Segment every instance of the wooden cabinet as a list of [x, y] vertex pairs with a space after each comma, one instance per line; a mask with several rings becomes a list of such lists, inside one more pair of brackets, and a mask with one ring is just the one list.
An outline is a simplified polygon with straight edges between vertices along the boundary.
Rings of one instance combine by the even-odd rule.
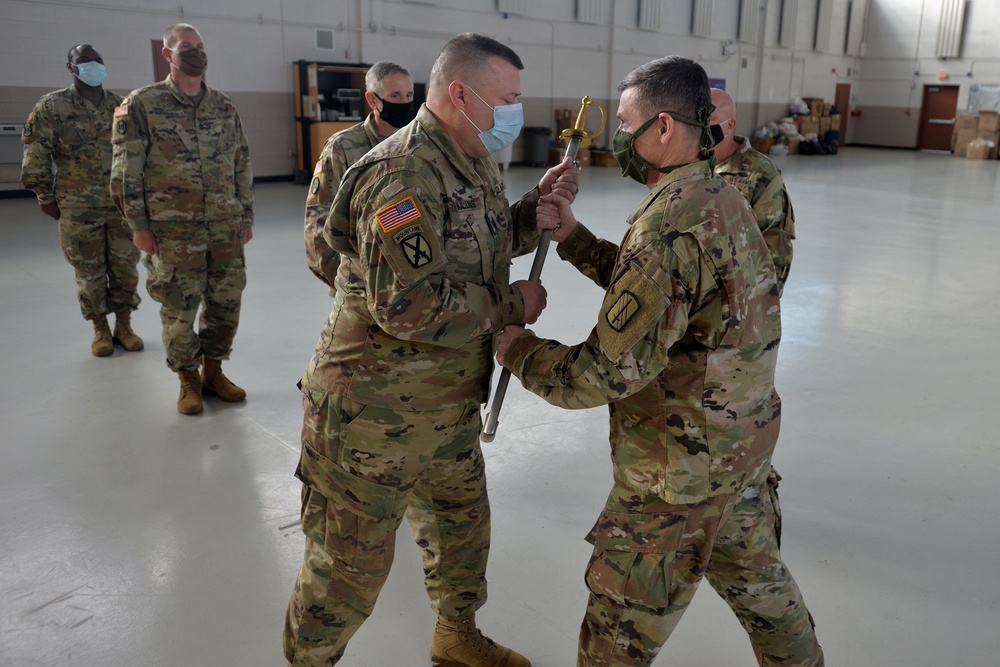
[[313, 167], [327, 139], [334, 133], [363, 121], [371, 110], [364, 99], [365, 77], [370, 65], [300, 61], [293, 63], [293, 70], [297, 151], [296, 182], [306, 184], [310, 180]]

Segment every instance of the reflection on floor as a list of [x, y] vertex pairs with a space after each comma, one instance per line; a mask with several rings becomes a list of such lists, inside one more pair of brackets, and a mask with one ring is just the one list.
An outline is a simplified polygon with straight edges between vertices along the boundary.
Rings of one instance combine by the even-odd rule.
[[[90, 355], [91, 328], [78, 316], [71, 271], [61, 257], [55, 224], [40, 214], [32, 199], [0, 201], [0, 422], [0, 600], [0, 665], [147, 666], [212, 665], [279, 666], [283, 612], [301, 559], [302, 537], [298, 530], [299, 485], [294, 477], [301, 413], [296, 385], [332, 303], [325, 289], [305, 268], [300, 230], [305, 189], [291, 184], [258, 185], [257, 232], [248, 249], [249, 278], [241, 327], [227, 373], [250, 393], [243, 406], [209, 401], [203, 416], [176, 414], [177, 379], [164, 367], [157, 310], [146, 294], [134, 321], [147, 350], [100, 360]], [[1000, 198], [996, 162], [975, 162], [919, 153], [851, 148], [837, 156], [784, 158], [781, 163], [796, 209], [798, 242], [783, 305], [784, 331], [778, 377], [785, 412], [775, 464], [784, 476], [785, 558], [805, 592], [831, 665], [995, 665], [1000, 648], [1000, 579], [996, 576], [1000, 539], [999, 459], [988, 419], [1000, 398], [996, 333], [1000, 323]], [[550, 408], [515, 385], [509, 390], [496, 441], [486, 447], [494, 521], [489, 602], [479, 615], [482, 628], [545, 667], [574, 665], [577, 630], [587, 598], [581, 576], [590, 551], [583, 539], [610, 489], [606, 409], [569, 413]], [[422, 589], [418, 552], [404, 526], [394, 569], [373, 616], [354, 639], [342, 665], [426, 665], [434, 618]], [[723, 603], [705, 585], [658, 662], [668, 666], [713, 667], [755, 664], [747, 639]], [[582, 341], [595, 322], [600, 293], [552, 254], [543, 274], [550, 306], [535, 331], [568, 342]], [[599, 234], [617, 241], [643, 189], [609, 168], [585, 170], [576, 215]], [[514, 168], [507, 174], [511, 194], [521, 194], [541, 176], [540, 169]], [[525, 278], [530, 262], [519, 260], [513, 274]]]

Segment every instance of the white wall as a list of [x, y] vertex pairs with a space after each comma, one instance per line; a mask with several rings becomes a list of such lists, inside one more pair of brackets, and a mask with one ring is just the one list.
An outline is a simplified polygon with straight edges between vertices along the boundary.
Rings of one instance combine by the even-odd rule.
[[[740, 0], [714, 0], [710, 37], [691, 36], [693, 0], [662, 0], [663, 20], [658, 31], [638, 30], [639, 0], [606, 0], [603, 24], [593, 26], [575, 20], [576, 0], [527, 1], [526, 16], [501, 15], [494, 0], [200, 0], [196, 3], [121, 0], [0, 0], [0, 120], [18, 120], [26, 114], [22, 97], [3, 91], [56, 89], [70, 83], [64, 67], [66, 49], [79, 42], [93, 43], [104, 56], [109, 70], [107, 86], [126, 91], [153, 81], [151, 45], [172, 22], [185, 21], [197, 26], [206, 42], [210, 61], [208, 79], [212, 86], [238, 95], [241, 111], [254, 94], [287, 95], [289, 109], [293, 84], [290, 64], [297, 59], [343, 62], [397, 61], [408, 67], [418, 82], [427, 80], [432, 63], [444, 42], [459, 31], [473, 30], [489, 34], [511, 45], [527, 64], [521, 82], [529, 124], [552, 123], [551, 111], [585, 95], [615, 103], [617, 82], [634, 67], [660, 56], [675, 53], [700, 60], [711, 77], [722, 77], [739, 104], [741, 133], [783, 114], [789, 99], [796, 97], [833, 97], [836, 82], [852, 82], [857, 102], [903, 106], [912, 103], [907, 73], [913, 65], [918, 0], [756, 0], [764, 13], [764, 40], [739, 41]], [[870, 5], [872, 22], [865, 60], [844, 53], [848, 8]], [[996, 54], [988, 23], [996, 26], [997, 11], [984, 0], [970, 1], [971, 39]], [[259, 118], [259, 133], [284, 123], [277, 135], [293, 151], [290, 109], [286, 118]], [[780, 46], [781, 11], [794, 4], [794, 35]], [[335, 47], [333, 52], [315, 49], [315, 29], [333, 30]], [[821, 42], [826, 52], [815, 51], [817, 18], [823, 15], [832, 19]], [[1000, 70], [996, 63], [975, 63], [976, 75], [988, 79]], [[288, 157], [282, 154], [280, 161], [260, 173], [285, 173]], [[926, 51], [931, 39], [925, 26], [920, 49]], [[925, 6], [939, 5], [940, 0], [922, 0]], [[938, 69], [923, 61], [928, 72]]]

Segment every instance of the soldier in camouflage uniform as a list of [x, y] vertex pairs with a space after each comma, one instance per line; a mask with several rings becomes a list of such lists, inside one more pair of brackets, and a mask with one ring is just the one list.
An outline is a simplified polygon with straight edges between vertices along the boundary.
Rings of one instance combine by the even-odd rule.
[[416, 113], [413, 101], [413, 83], [408, 71], [396, 63], [381, 61], [371, 66], [366, 74], [366, 101], [373, 110], [363, 122], [334, 134], [327, 140], [316, 164], [306, 203], [304, 234], [307, 263], [312, 272], [332, 289], [340, 259], [338, 253], [329, 246], [321, 234], [329, 213], [331, 204], [341, 179], [348, 168], [384, 139], [413, 120]]
[[[243, 401], [246, 392], [223, 375], [220, 361], [228, 359], [239, 320], [241, 297], [246, 281], [244, 246], [252, 238], [253, 208], [252, 172], [246, 138], [237, 112], [228, 96], [207, 87], [201, 78], [207, 64], [202, 38], [192, 26], [178, 23], [166, 30], [162, 54], [172, 67], [165, 81], [133, 91], [115, 111], [111, 194], [132, 228], [134, 243], [147, 254], [143, 260], [148, 271], [147, 291], [161, 306], [161, 319], [168, 366], [179, 375], [181, 387], [177, 410], [186, 415], [202, 412], [202, 393], [215, 395], [227, 402]], [[195, 332], [195, 319], [202, 301], [199, 330]], [[201, 377], [198, 372], [201, 360], [205, 364]]]
[[[754, 149], [746, 138], [735, 134], [736, 118], [735, 101], [723, 90], [712, 88], [711, 93], [714, 110], [711, 117], [712, 131], [716, 136], [715, 153], [716, 159], [715, 172], [741, 193], [751, 206], [775, 267], [780, 298], [789, 273], [793, 253], [792, 242], [795, 238], [794, 212], [779, 169], [768, 157]], [[773, 508], [776, 542], [780, 546], [782, 522], [778, 488], [781, 477], [772, 465], [767, 480], [767, 488]]]
[[[121, 97], [103, 88], [106, 71], [101, 55], [89, 44], [72, 47], [67, 56], [67, 67], [73, 78], [73, 86], [42, 96], [25, 123], [22, 141], [24, 146], [21, 179], [24, 187], [35, 192], [41, 211], [58, 221], [60, 241], [66, 258], [75, 271], [80, 306], [84, 318], [92, 321], [95, 333], [91, 352], [96, 356], [110, 356], [115, 342], [128, 351], [143, 350], [143, 341], [131, 329], [130, 316], [139, 304], [137, 263], [140, 254], [132, 242], [130, 230], [113, 204], [107, 188], [111, 165], [111, 127], [113, 110], [121, 101]], [[113, 334], [106, 317], [112, 312], [117, 315]]]
[[712, 89], [712, 102], [716, 108], [711, 117], [712, 127], [718, 127], [721, 138], [715, 145], [716, 166], [715, 173], [722, 177], [742, 194], [751, 205], [776, 269], [778, 282], [779, 296], [783, 291], [792, 260], [792, 242], [795, 237], [794, 212], [779, 169], [769, 158], [752, 148], [747, 138], [734, 134], [736, 123], [735, 103], [729, 94], [719, 89]]
[[306, 537], [305, 556], [286, 615], [284, 655], [294, 667], [337, 664], [349, 640], [372, 611], [393, 559], [396, 530], [405, 515], [423, 554], [426, 589], [438, 618], [431, 649], [432, 664], [441, 667], [527, 667], [525, 657], [492, 641], [477, 629], [473, 615], [486, 601], [485, 571], [490, 539], [490, 508], [486, 491], [485, 464], [479, 444], [480, 408], [488, 396], [494, 337], [504, 324], [535, 321], [545, 303], [541, 284], [509, 280], [510, 257], [534, 250], [538, 240], [534, 212], [539, 197], [557, 190], [571, 199], [580, 175], [568, 162], [549, 170], [534, 189], [510, 207], [499, 171], [490, 154], [495, 145], [512, 142], [520, 127], [520, 59], [511, 49], [489, 38], [467, 32], [448, 42], [432, 68], [428, 98], [415, 120], [373, 149], [344, 175], [325, 228], [327, 243], [341, 255], [333, 310], [302, 381], [304, 413], [301, 458], [295, 475], [303, 482], [302, 525]]
[[552, 404], [573, 409], [609, 404], [614, 487], [588, 539], [595, 547], [585, 577], [591, 596], [581, 630], [578, 666], [648, 666], [673, 631], [704, 576], [736, 613], [767, 666], [820, 666], [824, 663], [802, 595], [778, 554], [765, 480], [778, 433], [780, 404], [772, 385], [781, 328], [775, 269], [749, 206], [740, 194], [712, 172], [708, 123], [711, 106], [706, 73], [696, 62], [671, 56], [637, 68], [623, 80], [614, 148], [623, 171], [650, 189], [628, 220], [629, 227], [620, 246], [596, 238], [575, 219], [568, 203], [556, 194], [543, 198], [537, 213], [539, 227], [554, 228], [560, 255], [607, 290], [596, 326], [586, 341], [573, 347], [538, 338], [520, 326], [506, 327], [498, 340], [498, 358], [529, 389]]

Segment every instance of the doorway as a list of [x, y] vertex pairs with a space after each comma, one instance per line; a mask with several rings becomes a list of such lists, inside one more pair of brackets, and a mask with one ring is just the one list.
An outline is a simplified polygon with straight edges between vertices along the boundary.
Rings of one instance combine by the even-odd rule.
[[924, 85], [917, 145], [918, 150], [951, 152], [951, 139], [954, 128], [959, 92], [959, 85]]
[[154, 77], [154, 83], [164, 81], [169, 74], [170, 69], [170, 65], [162, 55], [162, 51], [164, 44], [162, 39], [151, 40], [153, 61]]

